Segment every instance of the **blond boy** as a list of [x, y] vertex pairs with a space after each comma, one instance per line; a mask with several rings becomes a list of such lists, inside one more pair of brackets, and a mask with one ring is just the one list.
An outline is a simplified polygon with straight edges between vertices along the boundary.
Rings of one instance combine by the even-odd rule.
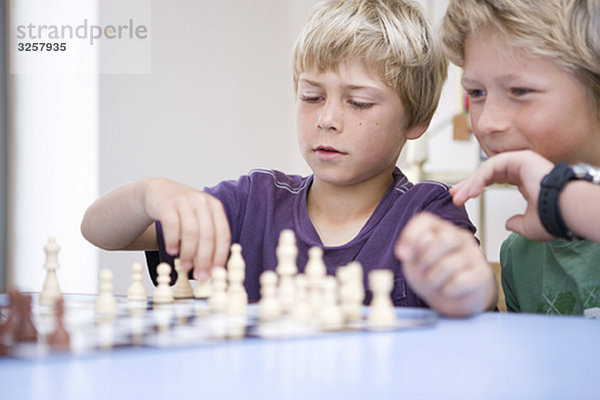
[[[328, 1], [317, 6], [295, 45], [293, 60], [294, 80], [297, 96], [297, 132], [300, 151], [314, 174], [306, 177], [295, 176], [269, 170], [255, 170], [235, 181], [227, 181], [201, 191], [165, 179], [151, 178], [120, 187], [103, 196], [89, 208], [82, 223], [82, 233], [93, 243], [106, 249], [159, 250], [148, 254], [157, 261], [179, 256], [185, 268], [192, 269], [195, 279], [204, 279], [211, 268], [224, 265], [231, 242], [241, 243], [247, 267], [245, 284], [250, 302], [259, 299], [259, 276], [262, 271], [275, 269], [277, 239], [283, 228], [296, 231], [300, 271], [306, 265], [308, 249], [313, 246], [322, 246], [328, 273], [333, 274], [338, 267], [354, 260], [360, 261], [366, 270], [388, 268], [394, 271], [393, 301], [396, 306], [429, 306], [448, 315], [461, 316], [480, 311], [493, 302], [495, 281], [487, 266], [478, 270], [475, 290], [469, 287], [467, 296], [457, 287], [451, 292], [425, 290], [407, 284], [399, 261], [394, 257], [394, 243], [408, 220], [418, 212], [426, 210], [447, 220], [449, 225], [458, 227], [466, 239], [462, 247], [479, 251], [472, 235], [473, 228], [463, 208], [453, 205], [446, 186], [435, 183], [411, 184], [395, 165], [404, 143], [423, 134], [435, 110], [446, 74], [447, 63], [421, 13], [411, 4], [398, 0]], [[446, 271], [449, 279], [462, 270], [454, 268]]]
[[[502, 282], [509, 310], [554, 314], [586, 314], [600, 307], [600, 245], [587, 240], [571, 241], [573, 236], [561, 216], [558, 205], [560, 189], [572, 178], [570, 165], [585, 163], [591, 172], [600, 167], [600, 2], [596, 0], [585, 1], [565, 0], [494, 0], [451, 0], [444, 21], [443, 41], [451, 60], [464, 69], [463, 85], [470, 98], [470, 114], [473, 130], [482, 148], [492, 158], [475, 180], [520, 182], [515, 176], [524, 176], [525, 161], [530, 160], [530, 168], [543, 168], [546, 173], [552, 168], [529, 152], [537, 153], [557, 165], [534, 196], [531, 189], [522, 192], [531, 203], [524, 217], [512, 217], [508, 223], [509, 227], [535, 239], [562, 238], [551, 242], [534, 242], [519, 234], [513, 234], [504, 242], [501, 250]], [[457, 204], [478, 194], [481, 186], [470, 181], [455, 190]], [[542, 192], [540, 225], [530, 218], [538, 212], [535, 196]], [[580, 198], [582, 209], [592, 210], [598, 206], [587, 204], [591, 198]], [[545, 235], [540, 230], [541, 224], [553, 235]]]

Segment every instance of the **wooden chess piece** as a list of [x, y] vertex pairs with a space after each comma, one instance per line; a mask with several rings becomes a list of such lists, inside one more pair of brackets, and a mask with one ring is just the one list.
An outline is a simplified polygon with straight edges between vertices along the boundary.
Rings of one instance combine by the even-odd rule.
[[51, 346], [61, 348], [68, 348], [70, 345], [70, 336], [64, 325], [64, 302], [61, 296], [57, 301], [55, 305], [56, 327], [54, 331], [47, 337], [47, 343]]

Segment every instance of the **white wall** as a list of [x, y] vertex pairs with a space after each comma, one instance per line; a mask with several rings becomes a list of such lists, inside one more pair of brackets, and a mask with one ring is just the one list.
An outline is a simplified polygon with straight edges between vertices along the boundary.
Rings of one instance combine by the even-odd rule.
[[[85, 57], [76, 52], [52, 53], [24, 53], [15, 50], [16, 38], [11, 36], [9, 87], [9, 117], [8, 142], [9, 150], [7, 260], [7, 283], [24, 291], [40, 291], [46, 274], [43, 266], [45, 259], [43, 248], [50, 236], [55, 236], [62, 249], [59, 255], [60, 268], [57, 273], [63, 292], [91, 292], [96, 291], [97, 251], [85, 242], [78, 229], [86, 207], [98, 196], [98, 91], [97, 54], [93, 48], [86, 48]], [[73, 19], [87, 18], [94, 22], [97, 12], [95, 0], [62, 0], [61, 4], [39, 0], [11, 0], [9, 8], [11, 35], [13, 26], [41, 21], [68, 22]]]
[[[276, 0], [199, 2], [180, 0], [153, 0], [152, 5], [152, 73], [147, 75], [101, 75], [100, 87], [100, 191], [104, 192], [117, 185], [149, 176], [163, 176], [198, 187], [216, 184], [219, 180], [236, 178], [254, 168], [265, 167], [303, 174], [309, 172], [297, 149], [295, 131], [295, 111], [290, 62], [293, 43], [314, 1], [301, 0], [287, 1]], [[110, 252], [100, 251], [100, 266], [113, 269], [116, 277], [116, 291], [125, 291], [130, 281], [130, 267], [133, 261], [143, 261], [143, 253]]]

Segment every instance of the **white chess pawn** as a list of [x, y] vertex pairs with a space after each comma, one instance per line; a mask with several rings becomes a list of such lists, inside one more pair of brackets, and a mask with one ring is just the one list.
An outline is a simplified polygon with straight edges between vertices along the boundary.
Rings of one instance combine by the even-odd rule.
[[298, 249], [297, 251], [295, 236], [292, 230], [287, 229], [281, 231], [278, 246], [276, 252], [278, 263], [275, 271], [279, 274], [280, 280], [278, 293], [283, 313], [287, 314], [291, 313], [295, 302], [295, 295], [294, 291], [295, 287], [294, 277], [298, 269], [296, 263]]
[[223, 267], [217, 266], [212, 269], [211, 273], [213, 285], [213, 291], [212, 295], [209, 299], [209, 304], [210, 308], [213, 313], [221, 313], [226, 311], [227, 307], [227, 270]]
[[175, 268], [177, 272], [177, 279], [173, 290], [173, 294], [175, 299], [180, 299], [193, 298], [194, 294], [189, 280], [188, 273], [181, 265], [180, 259], [176, 258], [174, 262]]
[[154, 291], [153, 298], [153, 302], [158, 304], [171, 303], [174, 301], [173, 294], [170, 287], [171, 277], [170, 275], [171, 271], [171, 267], [169, 264], [162, 262], [157, 267], [157, 272], [158, 276], [157, 278], [158, 284]]
[[340, 295], [340, 303], [345, 320], [349, 322], [362, 320], [362, 313], [364, 297], [363, 274], [362, 266], [358, 261], [353, 261], [346, 266], [338, 268], [336, 273], [340, 283], [339, 297]]
[[143, 264], [137, 262], [132, 265], [132, 283], [128, 289], [127, 295], [128, 301], [132, 301], [147, 302], [147, 290], [142, 281], [143, 279]]
[[262, 321], [271, 321], [278, 318], [281, 314], [281, 309], [277, 295], [277, 275], [274, 271], [268, 270], [262, 273], [260, 277], [260, 291], [261, 297], [259, 303], [259, 319]]
[[393, 288], [393, 271], [385, 269], [380, 269], [369, 272], [368, 279], [370, 288], [373, 294], [373, 297], [370, 306], [370, 310], [367, 318], [369, 326], [375, 328], [386, 328], [393, 327], [396, 321], [396, 317], [393, 304], [391, 300], [391, 292]]
[[227, 294], [227, 313], [231, 315], [245, 315], [248, 303], [248, 297], [244, 286], [245, 272], [246, 265], [242, 255], [242, 248], [240, 244], [234, 243], [231, 247], [231, 254], [227, 264], [228, 278], [229, 284]]
[[96, 313], [105, 315], [112, 314], [116, 314], [116, 300], [113, 294], [113, 275], [112, 271], [107, 269], [100, 270], [99, 279], [99, 293], [96, 302]]
[[206, 279], [202, 281], [198, 281], [197, 284], [196, 288], [194, 292], [194, 297], [198, 299], [207, 299], [211, 297], [212, 293], [212, 280], [209, 276]]
[[311, 306], [313, 315], [317, 315], [321, 312], [322, 290], [322, 284], [327, 272], [323, 259], [323, 250], [318, 247], [313, 247], [309, 249], [308, 256], [309, 258], [304, 272], [306, 276], [308, 284], [308, 288], [309, 302]]
[[46, 254], [46, 258], [44, 268], [48, 271], [39, 297], [39, 305], [54, 306], [56, 300], [62, 296], [56, 274], [56, 271], [59, 267], [58, 258], [58, 254], [60, 250], [60, 246], [56, 244], [56, 240], [54, 237], [50, 237], [48, 243], [43, 247]]
[[320, 318], [321, 327], [326, 330], [337, 330], [342, 329], [344, 321], [343, 314], [338, 302], [338, 296], [337, 292], [338, 288], [337, 279], [333, 276], [329, 275], [325, 277], [323, 284], [323, 307]]

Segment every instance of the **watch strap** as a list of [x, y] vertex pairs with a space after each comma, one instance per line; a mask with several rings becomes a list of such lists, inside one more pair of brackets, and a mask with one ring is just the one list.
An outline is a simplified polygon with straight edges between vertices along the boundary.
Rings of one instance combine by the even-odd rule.
[[538, 213], [542, 224], [547, 231], [555, 237], [570, 240], [576, 240], [575, 236], [566, 225], [561, 215], [559, 205], [559, 194], [568, 181], [575, 178], [575, 174], [571, 168], [567, 163], [561, 162], [556, 165], [551, 172], [546, 175], [542, 180], [538, 200]]

